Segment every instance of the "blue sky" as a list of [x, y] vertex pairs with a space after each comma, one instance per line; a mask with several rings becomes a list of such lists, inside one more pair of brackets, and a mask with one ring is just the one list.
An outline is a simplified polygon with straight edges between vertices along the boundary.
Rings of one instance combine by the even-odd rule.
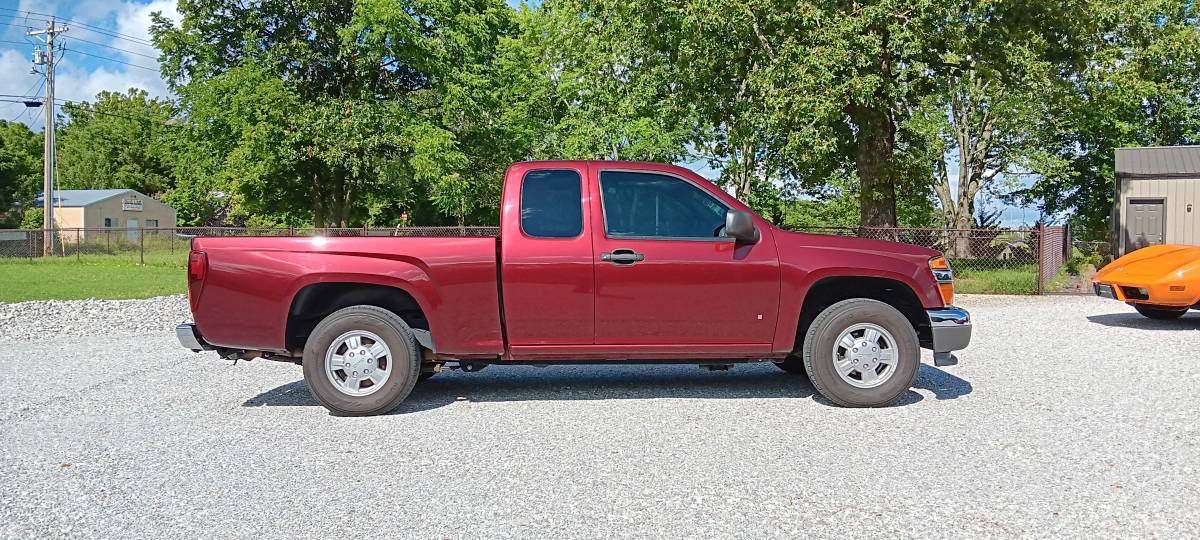
[[[130, 88], [139, 88], [154, 96], [168, 96], [168, 91], [157, 70], [156, 51], [149, 43], [150, 14], [158, 10], [170, 18], [178, 20], [175, 0], [0, 0], [0, 94], [24, 96], [43, 96], [40, 74], [30, 74], [32, 53], [41, 42], [25, 35], [29, 28], [45, 28], [47, 16], [28, 13], [50, 14], [71, 20], [65, 24], [71, 29], [60, 36], [59, 44], [65, 46], [56, 71], [56, 98], [60, 100], [89, 100], [102, 90], [124, 91]], [[0, 102], [0, 118], [22, 121], [40, 130], [41, 110], [29, 109], [19, 103]], [[1033, 223], [1038, 217], [1037, 211], [1004, 206], [1003, 225], [1010, 226]], [[710, 169], [702, 160], [683, 164], [709, 178], [715, 178], [719, 172]], [[521, 0], [506, 0], [512, 6], [518, 6]], [[525, 0], [536, 5], [538, 0]]]
[[[90, 100], [101, 90], [125, 90], [129, 88], [139, 88], [158, 96], [167, 95], [166, 87], [157, 72], [156, 51], [148, 45], [150, 14], [159, 10], [170, 16], [175, 15], [175, 1], [98, 0], [78, 1], [52, 0], [0, 0], [0, 94], [42, 96], [41, 75], [30, 74], [32, 54], [41, 41], [25, 35], [29, 28], [44, 28], [48, 17], [27, 13], [34, 12], [54, 15], [70, 19], [68, 32], [60, 35], [59, 45], [66, 46], [56, 70], [56, 98], [68, 100]], [[0, 102], [0, 117], [10, 120], [17, 119], [33, 124], [32, 111], [26, 111], [23, 104]]]

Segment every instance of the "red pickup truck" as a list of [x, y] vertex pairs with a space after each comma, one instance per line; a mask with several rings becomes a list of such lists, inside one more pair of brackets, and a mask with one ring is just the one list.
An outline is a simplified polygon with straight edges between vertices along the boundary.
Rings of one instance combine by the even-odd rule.
[[932, 349], [937, 366], [957, 363], [952, 353], [970, 343], [970, 314], [953, 306], [953, 273], [935, 250], [900, 243], [782, 231], [752, 212], [747, 206], [689, 170], [670, 165], [637, 162], [549, 161], [517, 163], [506, 172], [498, 237], [493, 233], [435, 237], [195, 237], [188, 263], [189, 298], [195, 322], [176, 327], [181, 344], [192, 351], [213, 350], [228, 358], [269, 358], [300, 363], [313, 397], [336, 415], [372, 415], [392, 410], [408, 396], [415, 384], [447, 367], [474, 371], [492, 364], [536, 364], [594, 362], [696, 363], [711, 369], [726, 369], [733, 363], [771, 361], [787, 372], [807, 375], [820, 394], [842, 406], [884, 406], [904, 395], [916, 377], [923, 347]]

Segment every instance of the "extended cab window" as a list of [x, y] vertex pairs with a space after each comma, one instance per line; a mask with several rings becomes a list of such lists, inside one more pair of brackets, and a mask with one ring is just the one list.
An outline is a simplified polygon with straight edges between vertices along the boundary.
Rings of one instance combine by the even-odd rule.
[[583, 221], [582, 212], [581, 177], [575, 170], [536, 170], [526, 173], [522, 181], [521, 194], [521, 226], [526, 235], [533, 237], [554, 238], [572, 238], [581, 234]]
[[607, 235], [612, 237], [715, 238], [719, 236], [724, 225], [728, 208], [714, 197], [702, 189], [682, 179], [662, 174], [618, 171], [601, 171], [600, 180]]

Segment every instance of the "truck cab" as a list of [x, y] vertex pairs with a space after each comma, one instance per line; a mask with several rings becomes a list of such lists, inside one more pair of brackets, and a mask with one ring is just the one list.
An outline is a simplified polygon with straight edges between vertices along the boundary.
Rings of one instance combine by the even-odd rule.
[[[178, 327], [181, 343], [193, 350], [217, 349], [224, 356], [284, 359], [301, 363], [314, 397], [336, 414], [377, 414], [397, 406], [417, 382], [451, 366], [473, 371], [491, 364], [599, 362], [690, 362], [720, 368], [743, 362], [773, 362], [786, 372], [807, 376], [818, 391], [840, 406], [881, 406], [895, 401], [911, 386], [920, 363], [920, 347], [932, 349], [935, 363], [949, 366], [970, 338], [970, 316], [953, 305], [953, 271], [936, 250], [868, 239], [794, 233], [777, 228], [736, 199], [688, 169], [653, 162], [545, 161], [516, 163], [505, 173], [498, 237], [196, 238], [189, 268], [189, 293], [196, 322]], [[214, 315], [237, 305], [239, 323]]]

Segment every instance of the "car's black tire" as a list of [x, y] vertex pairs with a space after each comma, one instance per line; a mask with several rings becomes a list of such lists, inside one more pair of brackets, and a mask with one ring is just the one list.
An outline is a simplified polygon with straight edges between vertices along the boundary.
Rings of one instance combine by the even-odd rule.
[[1187, 313], [1188, 309], [1170, 309], [1139, 304], [1134, 304], [1135, 309], [1142, 315], [1148, 318], [1156, 320], [1172, 320], [1180, 318]]
[[[310, 335], [305, 345], [303, 360], [304, 379], [315, 399], [332, 413], [341, 416], [368, 416], [386, 413], [398, 406], [411, 392], [421, 373], [421, 357], [416, 339], [407, 324], [393, 312], [374, 306], [358, 305], [341, 309], [329, 315], [319, 323]], [[325, 369], [326, 353], [336, 338], [354, 330], [371, 332], [382, 339], [390, 352], [388, 360], [391, 372], [377, 390], [365, 396], [355, 396], [342, 392], [330, 381]]]
[[802, 357], [793, 355], [794, 356], [789, 356], [783, 360], [774, 362], [775, 366], [791, 375], [800, 376], [807, 378], [807, 371]]
[[[904, 315], [890, 305], [876, 300], [859, 298], [841, 301], [825, 309], [814, 319], [805, 336], [803, 347], [803, 361], [812, 384], [821, 395], [838, 405], [849, 407], [881, 407], [893, 403], [908, 391], [915, 380], [920, 364], [920, 346], [918, 337], [912, 325]], [[895, 365], [891, 374], [878, 385], [871, 388], [860, 388], [843, 380], [835, 365], [835, 343], [843, 332], [858, 324], [871, 324], [886, 330], [895, 343]]]

